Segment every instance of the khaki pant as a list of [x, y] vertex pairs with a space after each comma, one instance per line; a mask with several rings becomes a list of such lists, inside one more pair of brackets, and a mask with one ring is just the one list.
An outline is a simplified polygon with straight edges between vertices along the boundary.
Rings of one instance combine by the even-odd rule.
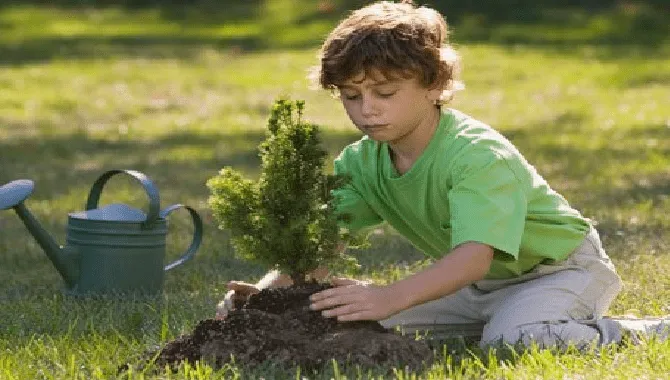
[[619, 331], [604, 331], [617, 328], [615, 324], [601, 323], [601, 318], [622, 287], [622, 282], [609, 258], [603, 248], [598, 234], [595, 229], [591, 229], [584, 241], [566, 260], [556, 263], [539, 265], [529, 272], [517, 278], [498, 280], [481, 280], [448, 296], [410, 308], [379, 322], [386, 328], [398, 327], [406, 333], [413, 333], [419, 330], [430, 330], [437, 325], [450, 326], [456, 332], [461, 326], [464, 333], [479, 333], [482, 347], [500, 343], [529, 345], [533, 342], [542, 347], [556, 346], [561, 347], [573, 344], [579, 347], [593, 343], [607, 343], [620, 337]]

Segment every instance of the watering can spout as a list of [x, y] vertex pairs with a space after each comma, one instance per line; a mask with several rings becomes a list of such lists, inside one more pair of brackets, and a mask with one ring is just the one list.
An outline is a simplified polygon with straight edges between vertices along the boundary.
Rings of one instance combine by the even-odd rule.
[[29, 211], [26, 207], [23, 202], [32, 192], [34, 188], [33, 182], [29, 180], [17, 180], [0, 187], [0, 210], [13, 208], [29, 231], [54, 265], [61, 276], [62, 276], [68, 287], [73, 287], [76, 281], [78, 269], [76, 261], [76, 253], [70, 249], [62, 248], [40, 224]]

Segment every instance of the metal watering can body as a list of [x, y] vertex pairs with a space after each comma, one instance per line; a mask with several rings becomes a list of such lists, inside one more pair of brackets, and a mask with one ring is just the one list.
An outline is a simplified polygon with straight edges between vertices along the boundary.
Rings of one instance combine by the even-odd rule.
[[[5, 197], [18, 214], [64, 279], [68, 293], [76, 295], [132, 293], [152, 295], [162, 291], [165, 272], [193, 258], [202, 240], [202, 221], [194, 209], [180, 204], [172, 205], [161, 211], [158, 191], [148, 177], [139, 172], [130, 170], [110, 170], [99, 177], [91, 188], [84, 212], [69, 213], [65, 247], [59, 247], [26, 209], [22, 200], [13, 205], [18, 199], [27, 197], [32, 190], [32, 181], [28, 191], [27, 182], [15, 181], [0, 188], [0, 199], [4, 193]], [[149, 208], [147, 213], [123, 204], [111, 204], [98, 209], [98, 202], [103, 188], [108, 179], [119, 173], [125, 173], [135, 178], [141, 183], [149, 198]], [[194, 227], [194, 236], [186, 252], [177, 260], [164, 266], [168, 226], [167, 217], [169, 213], [183, 207], [190, 213]], [[0, 209], [9, 208], [5, 204], [0, 200]]]

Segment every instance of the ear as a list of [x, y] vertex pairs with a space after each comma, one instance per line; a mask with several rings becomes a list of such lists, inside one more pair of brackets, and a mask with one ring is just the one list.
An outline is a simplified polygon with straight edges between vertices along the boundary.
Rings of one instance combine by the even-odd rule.
[[441, 96], [443, 92], [443, 90], [441, 86], [437, 86], [435, 87], [429, 88], [427, 94], [426, 93], [426, 98], [433, 103], [435, 103], [439, 101]]

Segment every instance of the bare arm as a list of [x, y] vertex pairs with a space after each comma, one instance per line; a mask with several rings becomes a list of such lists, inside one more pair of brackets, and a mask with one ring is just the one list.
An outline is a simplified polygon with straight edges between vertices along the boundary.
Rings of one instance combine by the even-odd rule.
[[406, 278], [389, 285], [389, 291], [399, 303], [397, 306], [399, 310], [404, 310], [410, 307], [430, 301], [450, 294], [484, 277], [489, 270], [493, 257], [493, 249], [487, 245], [473, 242], [469, 242], [458, 246], [450, 253], [427, 268]]

